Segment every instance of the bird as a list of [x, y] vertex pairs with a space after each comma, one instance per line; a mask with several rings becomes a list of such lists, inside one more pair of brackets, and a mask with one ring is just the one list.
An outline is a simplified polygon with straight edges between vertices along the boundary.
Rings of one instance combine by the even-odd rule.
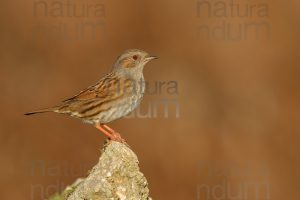
[[58, 105], [25, 113], [25, 115], [31, 115], [41, 113], [52, 112], [61, 114], [65, 114], [72, 117], [80, 119], [84, 122], [92, 125], [106, 135], [109, 140], [125, 143], [125, 141], [118, 132], [107, 125], [109, 123], [125, 116], [137, 108], [143, 98], [145, 91], [145, 81], [143, 73], [144, 66], [150, 61], [158, 58], [157, 56], [153, 56], [142, 50], [136, 49], [128, 49], [118, 57], [113, 65], [112, 70], [93, 85], [86, 88], [70, 98], [64, 100]]

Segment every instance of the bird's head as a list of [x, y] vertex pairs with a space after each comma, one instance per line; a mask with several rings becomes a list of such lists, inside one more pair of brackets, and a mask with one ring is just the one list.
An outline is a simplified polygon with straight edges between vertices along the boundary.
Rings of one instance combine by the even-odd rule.
[[150, 55], [146, 52], [141, 50], [135, 49], [130, 49], [126, 51], [120, 56], [118, 58], [114, 65], [114, 70], [121, 71], [125, 73], [134, 73], [132, 74], [142, 73], [143, 71], [144, 66], [150, 61], [157, 58], [156, 56], [152, 56]]

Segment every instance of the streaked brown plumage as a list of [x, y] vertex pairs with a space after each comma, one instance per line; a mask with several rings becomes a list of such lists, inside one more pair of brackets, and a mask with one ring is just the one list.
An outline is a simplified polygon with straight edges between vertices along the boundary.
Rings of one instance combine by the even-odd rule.
[[113, 140], [124, 142], [120, 135], [106, 125], [105, 124], [120, 118], [126, 115], [135, 109], [139, 104], [143, 96], [145, 87], [143, 72], [144, 65], [151, 60], [156, 58], [143, 51], [135, 49], [131, 49], [126, 51], [118, 58], [113, 67], [112, 71], [101, 79], [95, 84], [83, 90], [76, 95], [63, 101], [60, 105], [49, 108], [26, 113], [26, 115], [48, 112], [53, 112], [65, 114], [78, 118], [88, 123], [92, 124]]

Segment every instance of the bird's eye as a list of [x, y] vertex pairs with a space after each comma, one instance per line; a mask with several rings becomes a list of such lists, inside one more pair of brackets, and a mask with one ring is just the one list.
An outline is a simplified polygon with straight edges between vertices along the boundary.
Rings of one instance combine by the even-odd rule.
[[138, 58], [137, 54], [136, 56], [135, 54], [132, 58], [135, 60], [139, 59]]

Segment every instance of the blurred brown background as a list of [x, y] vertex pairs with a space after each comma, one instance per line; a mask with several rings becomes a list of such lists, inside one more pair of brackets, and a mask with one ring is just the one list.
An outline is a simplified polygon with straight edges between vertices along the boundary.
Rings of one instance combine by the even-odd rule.
[[201, 1], [167, 0], [161, 1], [109, 0], [43, 0], [12, 1], [6, 0], [0, 2], [0, 75], [1, 79], [0, 172], [1, 179], [0, 199], [43, 199], [62, 189], [79, 177], [85, 176], [87, 171], [97, 162], [104, 137], [93, 127], [62, 115], [50, 114], [28, 117], [22, 114], [33, 109], [53, 105], [95, 82], [109, 70], [116, 57], [125, 50], [131, 48], [139, 48], [161, 57], [145, 67], [145, 76], [154, 92], [156, 82], [177, 81], [179, 94], [169, 94], [165, 85], [160, 92], [146, 95], [141, 106], [141, 113], [147, 113], [148, 105], [162, 99], [179, 101], [180, 111], [178, 119], [175, 110], [171, 105], [168, 119], [163, 116], [163, 108], [159, 108], [157, 117], [123, 119], [112, 123], [112, 127], [119, 131], [139, 157], [141, 169], [149, 181], [151, 196], [155, 199], [179, 200], [198, 199], [296, 199], [300, 196], [299, 120], [300, 46], [299, 1], [235, 0], [232, 6], [229, 1]]

